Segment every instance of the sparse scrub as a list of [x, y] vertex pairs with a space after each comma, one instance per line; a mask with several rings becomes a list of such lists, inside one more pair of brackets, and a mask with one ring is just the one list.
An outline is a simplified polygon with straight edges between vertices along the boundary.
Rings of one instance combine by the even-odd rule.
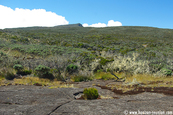
[[75, 76], [71, 78], [73, 79], [72, 80], [75, 82], [90, 81], [92, 80], [92, 77], [84, 76]]
[[[57, 27], [47, 28], [32, 28], [4, 29], [0, 34], [0, 67], [13, 67], [14, 64], [21, 64], [26, 68], [34, 70], [38, 65], [44, 65], [49, 67], [53, 69], [58, 69], [58, 72], [50, 72], [55, 76], [59, 77], [63, 72], [68, 71], [71, 75], [71, 73], [79, 71], [81, 69], [89, 73], [95, 72], [98, 70], [102, 70], [105, 72], [123, 72], [135, 74], [143, 73], [158, 74], [164, 76], [164, 72], [161, 72], [162, 68], [173, 70], [173, 64], [172, 60], [173, 54], [172, 47], [172, 40], [173, 30], [169, 29], [163, 29], [147, 27], [128, 27], [94, 28], [75, 28], [71, 27], [64, 28], [61, 26]], [[72, 69], [67, 70], [67, 67], [70, 63], [77, 64], [78, 69], [76, 71]], [[100, 63], [99, 67], [95, 66], [94, 65], [96, 59], [100, 59]], [[25, 58], [27, 54], [28, 55], [36, 58], [29, 60]], [[95, 70], [90, 68], [91, 62], [95, 67]], [[14, 62], [17, 58], [20, 62]], [[109, 59], [106, 57], [112, 57]], [[166, 75], [170, 75], [167, 72]]]
[[10, 72], [8, 72], [5, 74], [5, 78], [8, 80], [13, 80], [15, 77], [14, 73]]
[[0, 72], [0, 76], [3, 77], [8, 80], [12, 80], [16, 77], [12, 68], [3, 68]]
[[135, 53], [134, 52], [133, 56], [129, 57], [131, 56], [115, 56], [114, 61], [110, 63], [108, 63], [104, 66], [102, 67], [106, 70], [110, 69], [109, 70], [111, 71], [120, 72], [129, 72], [135, 74], [146, 73], [150, 73], [149, 68], [149, 62], [145, 60], [142, 60], [138, 59], [138, 57], [139, 55]]

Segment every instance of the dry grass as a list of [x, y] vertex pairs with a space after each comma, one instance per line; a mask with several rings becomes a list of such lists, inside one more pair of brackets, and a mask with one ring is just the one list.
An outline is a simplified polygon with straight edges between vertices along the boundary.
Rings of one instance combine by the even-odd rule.
[[164, 86], [170, 86], [170, 83], [171, 85], [173, 81], [173, 77], [172, 76], [168, 77], [156, 77], [152, 75], [146, 74], [136, 74], [138, 75], [134, 75], [130, 77], [127, 77], [126, 80], [125, 84], [127, 84], [131, 82], [135, 82], [140, 84], [151, 85], [157, 84], [157, 85], [161, 84], [160, 85], [162, 84], [162, 87], [164, 83]]
[[[134, 88], [142, 86], [143, 87], [173, 87], [173, 76], [167, 77], [155, 77], [154, 75], [146, 74], [141, 74], [131, 75], [133, 76], [123, 73], [113, 73], [116, 75], [120, 78], [125, 78], [125, 82], [118, 83], [114, 82], [116, 83], [109, 85], [106, 86], [113, 88], [111, 89], [115, 88], [121, 90], [122, 90], [125, 92], [131, 90], [135, 89]], [[47, 86], [50, 88], [65, 88], [74, 87], [73, 84], [69, 84], [61, 82], [61, 81], [45, 79], [36, 77], [28, 76], [30, 77], [24, 77], [21, 79], [7, 80], [3, 77], [0, 77], [0, 86], [13, 85], [34, 85], [38, 84], [42, 86]], [[107, 73], [103, 72], [98, 72], [100, 73], [96, 73], [94, 77], [96, 79], [102, 79], [104, 75], [105, 76], [109, 79], [115, 79], [116, 81], [116, 78], [108, 72]]]
[[121, 83], [123, 84], [118, 84], [114, 83], [116, 84], [107, 85], [107, 86], [112, 88], [113, 89], [115, 88], [119, 90], [123, 90], [123, 92], [126, 92], [134, 89], [141, 86], [144, 87], [154, 87], [152, 88], [157, 87], [173, 87], [173, 76], [167, 77], [155, 77], [154, 75], [144, 74], [136, 74], [138, 75], [129, 76], [131, 77], [126, 77], [125, 82]]
[[[118, 79], [109, 72], [105, 73], [106, 72], [98, 72], [100, 73], [96, 73], [94, 76], [95, 79], [100, 79], [104, 78], [111, 79], [116, 79], [114, 80]], [[120, 78], [124, 78], [125, 76], [125, 74], [123, 73], [118, 73], [114, 72], [114, 74], [118, 76]]]
[[24, 77], [21, 79], [16, 79], [9, 81], [11, 80], [2, 79], [0, 82], [1, 87], [3, 85], [4, 87], [4, 85], [6, 86], [10, 84], [11, 85], [35, 85], [37, 84], [43, 86], [49, 86], [49, 88], [60, 88], [65, 87], [63, 88], [73, 87], [73, 85], [69, 84], [63, 83], [60, 81], [54, 80], [52, 81], [48, 79], [44, 79], [36, 77]]

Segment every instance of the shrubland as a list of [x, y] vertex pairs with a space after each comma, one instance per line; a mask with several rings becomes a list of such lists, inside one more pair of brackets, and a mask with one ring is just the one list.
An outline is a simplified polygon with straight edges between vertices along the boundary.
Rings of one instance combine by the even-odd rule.
[[172, 76], [173, 66], [173, 29], [164, 29], [148, 27], [124, 27], [126, 26], [120, 27], [92, 28], [90, 27], [87, 28], [75, 26], [74, 27], [68, 26], [58, 26], [56, 27], [38, 27], [20, 28], [6, 29], [0, 30], [0, 77], [10, 77], [12, 80], [15, 74], [27, 73], [40, 78], [44, 78], [55, 79], [63, 81], [67, 81], [69, 79], [73, 79], [73, 81], [83, 81], [92, 80], [94, 76], [99, 74], [100, 72], [107, 73], [99, 78], [106, 80], [115, 78], [108, 73], [124, 73], [124, 78], [135, 75], [141, 74], [145, 74], [157, 77], [165, 77]]

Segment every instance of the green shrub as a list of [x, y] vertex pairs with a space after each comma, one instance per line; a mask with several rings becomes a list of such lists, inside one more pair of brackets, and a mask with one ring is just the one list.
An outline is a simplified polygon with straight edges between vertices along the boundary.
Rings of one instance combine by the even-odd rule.
[[115, 61], [113, 59], [109, 60], [102, 57], [99, 59], [101, 59], [100, 62], [101, 65], [106, 65], [107, 62]]
[[50, 71], [50, 68], [46, 66], [42, 65], [40, 65], [36, 67], [35, 70], [36, 71], [42, 72], [46, 72]]
[[20, 73], [23, 73], [20, 75], [30, 75], [32, 72], [32, 70], [24, 70]]
[[7, 72], [5, 75], [5, 79], [9, 80], [13, 80], [15, 77], [14, 73], [10, 72]]
[[35, 70], [35, 75], [39, 77], [40, 78], [54, 79], [54, 77], [52, 73], [50, 72], [50, 68], [46, 66], [42, 65], [40, 65], [36, 67]]
[[16, 60], [15, 59], [14, 64], [21, 64], [20, 60]]
[[77, 71], [78, 70], [78, 66], [71, 64], [67, 66], [66, 70], [68, 73], [72, 73]]
[[164, 75], [169, 76], [171, 76], [172, 72], [172, 70], [164, 68], [162, 68], [161, 71]]
[[[17, 74], [24, 75], [28, 75], [32, 73], [32, 70], [23, 70], [23, 66], [19, 64], [15, 64], [13, 67], [17, 72]], [[15, 62], [18, 63], [18, 61]], [[20, 62], [19, 61], [19, 63], [20, 63]]]
[[97, 73], [102, 72], [103, 72], [103, 69], [99, 69], [98, 68]]
[[84, 98], [87, 99], [97, 99], [99, 97], [98, 90], [95, 88], [87, 88], [89, 89], [85, 88], [83, 92], [84, 94]]
[[19, 64], [15, 64], [13, 67], [17, 72], [21, 72], [23, 70], [23, 66]]
[[91, 77], [83, 76], [76, 76], [74, 77], [73, 78], [74, 82], [89, 81], [93, 79]]
[[64, 77], [61, 75], [55, 75], [54, 78], [59, 81], [65, 81]]

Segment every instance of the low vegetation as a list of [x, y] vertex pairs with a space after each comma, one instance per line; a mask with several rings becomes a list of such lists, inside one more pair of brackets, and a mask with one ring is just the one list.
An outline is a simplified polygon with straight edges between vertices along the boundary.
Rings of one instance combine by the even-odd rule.
[[145, 75], [153, 76], [156, 78], [161, 78], [165, 79], [172, 78], [173, 74], [173, 59], [172, 61], [173, 53], [173, 30], [169, 29], [165, 29], [146, 27], [118, 27], [96, 28], [87, 28], [75, 26], [72, 27], [68, 26], [59, 26], [55, 27], [48, 28], [44, 27], [38, 27], [22, 28], [8, 29], [0, 30], [0, 76], [1, 80], [5, 78], [9, 80], [12, 80], [19, 76], [29, 76], [47, 79], [52, 80], [66, 81], [71, 80], [76, 82], [87, 81], [95, 79], [110, 80], [116, 80], [117, 78], [113, 74], [128, 81], [131, 76], [135, 76], [140, 75], [147, 78]]
[[54, 77], [52, 73], [50, 72], [50, 68], [46, 66], [42, 65], [38, 65], [35, 69], [34, 72], [35, 70], [35, 75], [39, 77], [39, 78], [43, 78], [54, 79]]
[[99, 97], [98, 90], [95, 88], [87, 88], [89, 89], [85, 88], [83, 92], [84, 95], [83, 96], [84, 99], [97, 99]]

